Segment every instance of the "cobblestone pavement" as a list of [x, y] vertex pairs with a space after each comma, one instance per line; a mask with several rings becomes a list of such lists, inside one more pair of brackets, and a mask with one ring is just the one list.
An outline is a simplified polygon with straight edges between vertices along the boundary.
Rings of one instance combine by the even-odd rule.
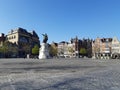
[[30, 59], [32, 60], [24, 59], [17, 59], [19, 60], [11, 59], [4, 59], [0, 60], [0, 90], [120, 90], [120, 60], [102, 60], [82, 59], [56, 59], [42, 60]]

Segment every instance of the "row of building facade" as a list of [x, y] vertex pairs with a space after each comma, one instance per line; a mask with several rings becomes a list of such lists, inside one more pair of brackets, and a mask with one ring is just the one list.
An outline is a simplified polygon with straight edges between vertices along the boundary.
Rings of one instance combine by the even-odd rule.
[[[111, 59], [109, 58], [115, 59], [119, 59], [120, 57], [120, 42], [117, 37], [109, 38], [101, 38], [97, 37], [95, 40], [87, 39], [78, 39], [77, 37], [73, 39], [72, 38], [70, 42], [65, 42], [65, 41], [58, 43], [58, 55], [60, 56], [64, 55], [65, 56], [74, 57], [78, 57], [85, 56], [89, 58], [102, 59]], [[83, 49], [83, 47], [86, 51], [86, 53], [81, 53], [81, 49]], [[72, 48], [72, 51], [69, 50]]]
[[[117, 37], [109, 38], [101, 38], [97, 37], [95, 40], [89, 39], [80, 39], [76, 36], [75, 38], [71, 38], [71, 40], [69, 42], [63, 41], [59, 43], [54, 43], [56, 47], [57, 50], [56, 51], [57, 54], [53, 54], [61, 57], [65, 56], [63, 57], [85, 57], [83, 56], [90, 58], [104, 59], [115, 58], [119, 59], [120, 57], [120, 42]], [[31, 54], [32, 52], [32, 48], [37, 44], [40, 48], [40, 42], [39, 37], [35, 31], [34, 30], [30, 32], [29, 33], [26, 29], [20, 28], [16, 28], [18, 29], [10, 30], [7, 35], [1, 34], [0, 35], [0, 47], [2, 47], [5, 41], [8, 41], [14, 45], [14, 47], [17, 47], [17, 52], [14, 54], [19, 57], [23, 57], [28, 54]]]
[[[77, 35], [76, 37], [71, 39], [70, 42], [67, 42], [63, 41], [59, 43], [58, 44], [58, 56], [73, 57], [79, 57], [77, 58], [85, 56], [91, 58], [92, 56], [92, 40], [88, 39], [78, 39]], [[86, 52], [81, 52], [82, 49], [86, 50], [84, 51]]]

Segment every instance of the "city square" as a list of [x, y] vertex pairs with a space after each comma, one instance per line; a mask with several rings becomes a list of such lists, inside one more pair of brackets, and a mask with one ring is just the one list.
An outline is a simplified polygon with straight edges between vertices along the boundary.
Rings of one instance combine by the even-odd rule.
[[0, 90], [119, 90], [120, 86], [120, 60], [115, 59], [113, 60], [105, 60], [82, 58], [76, 59], [78, 58], [65, 58], [49, 59], [45, 59], [41, 60], [37, 59], [24, 59], [20, 58], [22, 59], [0, 59]]
[[120, 90], [120, 0], [0, 0], [0, 90]]

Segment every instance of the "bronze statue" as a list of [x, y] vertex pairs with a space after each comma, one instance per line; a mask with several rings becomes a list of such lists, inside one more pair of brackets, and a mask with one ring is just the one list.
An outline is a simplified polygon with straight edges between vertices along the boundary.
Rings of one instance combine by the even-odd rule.
[[43, 39], [43, 43], [47, 43], [48, 37], [49, 36], [45, 33], [46, 34], [42, 34], [44, 38]]

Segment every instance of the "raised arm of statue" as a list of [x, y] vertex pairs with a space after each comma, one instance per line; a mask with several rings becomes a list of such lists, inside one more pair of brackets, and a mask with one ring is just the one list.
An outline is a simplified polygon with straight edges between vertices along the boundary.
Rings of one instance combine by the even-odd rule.
[[45, 36], [45, 34], [41, 34], [44, 36]]

